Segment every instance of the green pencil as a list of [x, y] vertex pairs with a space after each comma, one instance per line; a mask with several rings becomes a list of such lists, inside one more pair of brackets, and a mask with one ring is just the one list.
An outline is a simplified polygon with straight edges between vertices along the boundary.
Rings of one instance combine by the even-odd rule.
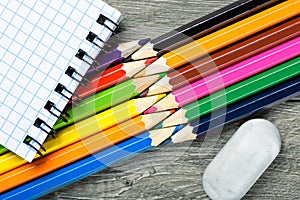
[[199, 100], [193, 102], [183, 107], [177, 111], [172, 115], [161, 123], [155, 128], [164, 127], [168, 127], [188, 123], [195, 119], [200, 117], [213, 111], [238, 101], [258, 92], [294, 77], [300, 74], [300, 57], [298, 57], [293, 59], [268, 70], [244, 80], [222, 90], [205, 97]]
[[[59, 119], [54, 126], [55, 130], [61, 129], [67, 126], [72, 124], [76, 121], [82, 120], [92, 115], [102, 111], [112, 106], [122, 102], [128, 100], [133, 97], [137, 96], [151, 85], [161, 78], [167, 74], [163, 73], [161, 74], [133, 79], [131, 79], [120, 84], [98, 93], [93, 96], [84, 99], [75, 107], [67, 112], [70, 116], [67, 123]], [[0, 155], [8, 152], [8, 149], [0, 145]]]
[[53, 128], [56, 130], [61, 129], [76, 122], [80, 121], [92, 115], [102, 111], [120, 103], [130, 99], [137, 96], [142, 92], [161, 78], [166, 75], [163, 73], [161, 74], [133, 79], [131, 79], [115, 86], [102, 91], [86, 98], [81, 101], [75, 106], [71, 110], [66, 111], [67, 115], [64, 114], [67, 122], [63, 121], [60, 119], [56, 122]]
[[8, 152], [8, 149], [7, 149], [1, 145], [0, 146], [0, 155], [5, 153]]

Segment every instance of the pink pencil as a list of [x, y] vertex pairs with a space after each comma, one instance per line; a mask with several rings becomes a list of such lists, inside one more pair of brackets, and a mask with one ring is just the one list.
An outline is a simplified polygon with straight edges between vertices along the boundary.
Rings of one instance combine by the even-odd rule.
[[148, 113], [166, 110], [170, 109], [179, 108], [190, 103], [210, 94], [241, 81], [261, 72], [271, 68], [277, 65], [293, 58], [300, 55], [300, 36], [287, 42], [277, 46], [262, 53], [245, 60], [221, 71], [211, 75], [203, 79], [201, 79], [183, 87], [175, 90], [153, 106], [145, 112]]

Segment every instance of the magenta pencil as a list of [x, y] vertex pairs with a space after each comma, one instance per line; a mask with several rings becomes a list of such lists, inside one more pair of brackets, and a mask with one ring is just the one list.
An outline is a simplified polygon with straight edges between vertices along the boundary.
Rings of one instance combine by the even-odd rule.
[[145, 113], [148, 113], [177, 108], [181, 108], [181, 107], [224, 88], [227, 87], [252, 76], [293, 58], [300, 55], [300, 37], [291, 40], [250, 58], [238, 63], [218, 72], [207, 77], [194, 82], [179, 89], [175, 90], [153, 106]]

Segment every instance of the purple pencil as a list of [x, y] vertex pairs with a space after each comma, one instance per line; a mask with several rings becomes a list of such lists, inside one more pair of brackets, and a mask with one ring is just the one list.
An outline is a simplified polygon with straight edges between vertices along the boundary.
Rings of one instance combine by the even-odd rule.
[[98, 56], [95, 60], [90, 57], [84, 51], [80, 50], [78, 52], [76, 56], [77, 57], [87, 63], [91, 65], [91, 66], [87, 73], [86, 74], [87, 77], [90, 77], [94, 75], [99, 73], [99, 72], [104, 70], [108, 67], [112, 65], [114, 65], [120, 62], [142, 47], [144, 45], [150, 41], [150, 39], [141, 39], [143, 40], [138, 40], [119, 44], [112, 47], [110, 49], [107, 53], [102, 55], [103, 56]]

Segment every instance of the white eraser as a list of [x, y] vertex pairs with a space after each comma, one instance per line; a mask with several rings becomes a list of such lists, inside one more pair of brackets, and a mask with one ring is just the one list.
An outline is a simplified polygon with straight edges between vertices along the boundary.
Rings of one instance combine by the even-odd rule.
[[214, 200], [234, 200], [242, 198], [277, 156], [280, 150], [281, 144], [281, 138], [278, 129], [269, 121], [261, 119], [255, 119], [247, 122], [242, 125], [211, 162], [206, 169], [203, 176], [203, 186], [205, 191], [210, 198]]

